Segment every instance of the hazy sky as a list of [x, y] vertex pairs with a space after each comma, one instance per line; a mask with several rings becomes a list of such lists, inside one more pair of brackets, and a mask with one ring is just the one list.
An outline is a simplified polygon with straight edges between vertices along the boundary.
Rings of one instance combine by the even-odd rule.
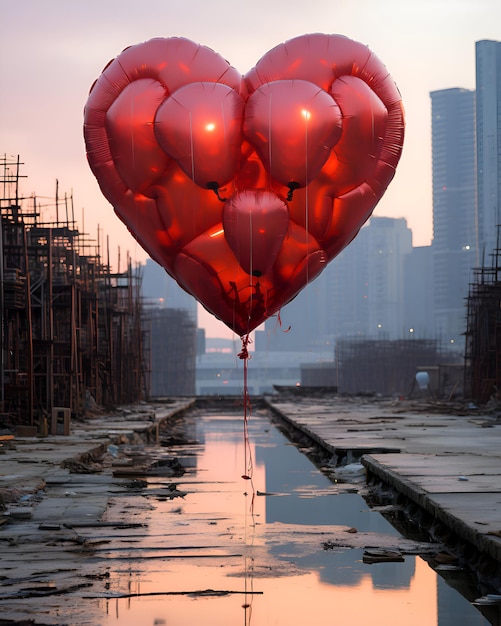
[[405, 217], [413, 233], [413, 245], [428, 245], [432, 237], [430, 91], [452, 87], [475, 88], [475, 41], [482, 39], [501, 39], [501, 0], [308, 0], [302, 3], [285, 0], [253, 0], [247, 3], [228, 0], [0, 0], [0, 154], [20, 155], [23, 166], [22, 194], [54, 198], [57, 178], [61, 195], [73, 193], [76, 220], [82, 228], [82, 208], [85, 216], [84, 230], [96, 239], [98, 223], [114, 249], [121, 248], [122, 259], [127, 250], [138, 261], [144, 260], [145, 254], [130, 236], [102, 195], [86, 161], [82, 131], [83, 111], [90, 87], [107, 63], [126, 47], [156, 37], [184, 36], [212, 48], [223, 56], [242, 73], [247, 72], [267, 50], [292, 37], [313, 32], [339, 33], [368, 45], [385, 64], [401, 92], [406, 112], [406, 142], [396, 176], [374, 213], [378, 216]]

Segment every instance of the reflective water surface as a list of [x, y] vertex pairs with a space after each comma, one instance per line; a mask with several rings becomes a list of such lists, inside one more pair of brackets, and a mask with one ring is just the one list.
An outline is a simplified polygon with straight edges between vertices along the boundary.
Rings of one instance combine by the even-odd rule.
[[[103, 612], [102, 624], [174, 626], [205, 625], [284, 626], [334, 624], [401, 626], [486, 626], [490, 623], [481, 612], [444, 581], [420, 557], [406, 553], [401, 562], [364, 563], [364, 547], [387, 548], [402, 544], [402, 538], [380, 513], [371, 510], [352, 484], [329, 480], [258, 411], [250, 417], [248, 444], [244, 443], [242, 413], [236, 409], [234, 415], [220, 415], [207, 412], [188, 417], [179, 441], [172, 446], [153, 449], [149, 453], [175, 455], [187, 471], [178, 478], [149, 477], [144, 497], [117, 498], [107, 515], [112, 520], [127, 508], [131, 520], [148, 523], [141, 533], [131, 529], [113, 548], [104, 547], [95, 558], [110, 559], [109, 597], [97, 601]], [[252, 480], [243, 479], [242, 475], [252, 475]]]

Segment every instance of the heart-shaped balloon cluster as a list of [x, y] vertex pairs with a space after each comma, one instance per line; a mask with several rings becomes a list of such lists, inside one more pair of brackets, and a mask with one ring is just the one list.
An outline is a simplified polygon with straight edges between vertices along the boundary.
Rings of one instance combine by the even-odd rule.
[[312, 34], [292, 39], [271, 50], [244, 77], [213, 50], [183, 38], [159, 38], [127, 48], [106, 67], [91, 89], [84, 113], [84, 133], [89, 163], [103, 193], [140, 244], [187, 291], [242, 338], [285, 305], [351, 241], [372, 212], [393, 177], [403, 146], [404, 118], [401, 97], [385, 67], [366, 46], [339, 35]]

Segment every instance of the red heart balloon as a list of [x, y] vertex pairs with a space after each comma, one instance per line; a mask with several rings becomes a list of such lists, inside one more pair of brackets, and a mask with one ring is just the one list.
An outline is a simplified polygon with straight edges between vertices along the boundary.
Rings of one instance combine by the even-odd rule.
[[288, 302], [332, 260], [356, 235], [370, 215], [392, 179], [401, 154], [404, 135], [404, 115], [400, 94], [383, 64], [366, 46], [339, 35], [304, 35], [281, 44], [266, 54], [244, 77], [217, 53], [183, 38], [155, 39], [128, 48], [109, 64], [91, 88], [84, 115], [84, 134], [89, 164], [105, 197], [147, 253], [213, 314], [243, 338]]

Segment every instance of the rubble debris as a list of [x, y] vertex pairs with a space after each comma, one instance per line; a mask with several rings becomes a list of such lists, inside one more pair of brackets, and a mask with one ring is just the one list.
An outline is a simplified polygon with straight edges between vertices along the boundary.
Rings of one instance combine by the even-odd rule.
[[263, 591], [247, 590], [223, 590], [205, 589], [207, 590], [185, 591], [165, 591], [151, 592], [117, 593], [113, 592], [103, 593], [96, 595], [86, 595], [83, 597], [91, 599], [112, 598], [134, 598], [141, 597], [164, 596], [186, 596], [194, 598], [201, 597], [213, 597], [233, 595], [262, 595]]
[[14, 593], [0, 593], [0, 601], [4, 600], [19, 599], [25, 599], [55, 595], [70, 594], [87, 587], [91, 587], [93, 583], [81, 583], [73, 585], [65, 587], [47, 586], [43, 587], [29, 587], [20, 589]]
[[404, 562], [405, 560], [403, 555], [399, 552], [387, 550], [373, 549], [365, 550], [363, 554], [363, 562], [367, 564], [371, 564], [387, 562]]

